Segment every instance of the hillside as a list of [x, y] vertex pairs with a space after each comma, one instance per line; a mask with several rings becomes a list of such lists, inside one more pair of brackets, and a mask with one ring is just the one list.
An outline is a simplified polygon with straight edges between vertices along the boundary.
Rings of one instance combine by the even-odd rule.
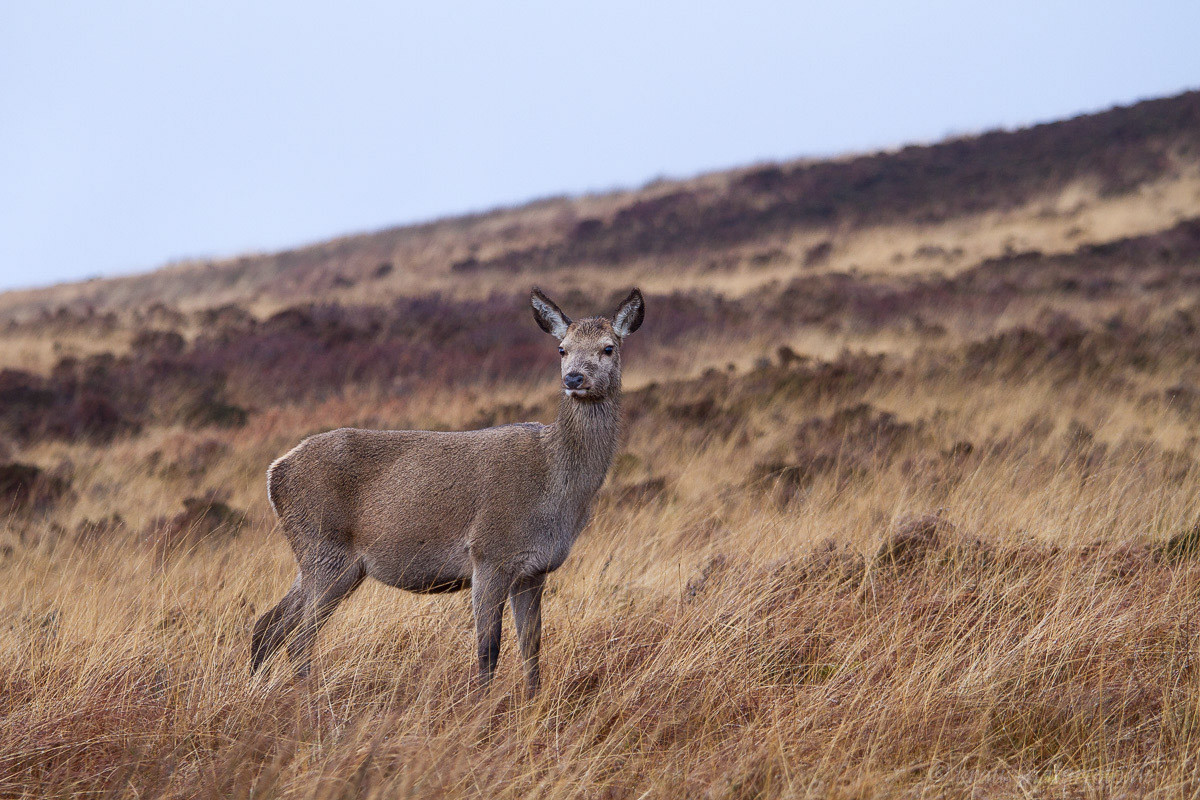
[[998, 131], [936, 144], [826, 161], [801, 161], [716, 173], [685, 181], [663, 181], [640, 190], [573, 199], [557, 198], [511, 209], [344, 238], [279, 253], [177, 265], [151, 274], [0, 295], [0, 312], [10, 317], [86, 304], [102, 310], [160, 303], [186, 308], [233, 303], [269, 308], [303, 301], [376, 302], [437, 291], [454, 296], [475, 296], [534, 281], [575, 286], [640, 278], [659, 288], [716, 284], [744, 288], [807, 271], [954, 271], [1010, 249], [1070, 250], [1082, 243], [1151, 232], [1195, 213], [1200, 159], [1200, 91], [1011, 132]]
[[[1066, 121], [836, 160], [767, 165], [350, 237], [282, 253], [168, 267], [151, 274], [0, 295], [0, 737], [0, 796], [420, 797], [1193, 796], [1200, 790], [1200, 633], [1194, 621], [1200, 582], [1200, 91]], [[589, 528], [547, 590], [542, 694], [525, 702], [508, 623], [496, 687], [473, 694], [470, 610], [464, 594], [413, 597], [367, 583], [321, 631], [318, 679], [296, 683], [284, 662], [256, 681], [246, 679], [248, 628], [290, 585], [295, 567], [265, 500], [265, 467], [307, 434], [340, 426], [449, 430], [554, 418], [559, 355], [529, 315], [528, 290], [537, 282], [571, 315], [610, 310], [634, 283], [647, 293], [646, 324], [623, 345], [626, 386], [622, 442]]]

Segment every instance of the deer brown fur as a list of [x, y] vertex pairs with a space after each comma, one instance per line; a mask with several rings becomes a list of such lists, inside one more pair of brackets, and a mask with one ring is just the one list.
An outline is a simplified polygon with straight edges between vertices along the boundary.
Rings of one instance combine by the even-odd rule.
[[268, 471], [268, 497], [298, 562], [299, 574], [282, 601], [256, 621], [251, 644], [252, 673], [284, 644], [299, 675], [308, 673], [316, 630], [340, 602], [369, 576], [394, 587], [423, 593], [470, 589], [477, 641], [480, 679], [487, 685], [497, 666], [505, 601], [510, 601], [530, 695], [538, 688], [542, 593], [547, 574], [560, 567], [588, 520], [592, 502], [606, 476], [617, 445], [620, 424], [621, 344], [643, 322], [644, 300], [635, 288], [610, 318], [594, 317], [573, 322], [536, 287], [531, 298], [536, 322], [560, 341], [563, 393], [554, 424], [522, 423], [466, 432], [382, 431], [343, 428], [310, 437], [273, 463]]

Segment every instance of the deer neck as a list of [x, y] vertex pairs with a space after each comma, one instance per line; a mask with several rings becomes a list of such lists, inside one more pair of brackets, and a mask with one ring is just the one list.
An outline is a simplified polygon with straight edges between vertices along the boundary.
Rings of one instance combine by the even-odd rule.
[[620, 428], [620, 391], [618, 386], [616, 391], [600, 401], [579, 401], [564, 395], [560, 401], [558, 415], [550, 433], [548, 450], [553, 467], [558, 474], [562, 484], [571, 494], [580, 493], [588, 499], [602, 484], [616, 450]]

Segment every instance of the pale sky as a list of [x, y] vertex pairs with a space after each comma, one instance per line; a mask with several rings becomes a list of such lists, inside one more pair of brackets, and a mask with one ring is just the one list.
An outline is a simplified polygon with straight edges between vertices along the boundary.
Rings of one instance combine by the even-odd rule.
[[0, 289], [151, 269], [171, 260], [285, 248], [339, 235], [559, 194], [639, 185], [651, 179], [794, 157], [842, 153], [1063, 117], [1200, 86], [1200, 2], [1168, 2], [762, 2], [442, 3], [352, 2], [4, 2], [0, 6]]

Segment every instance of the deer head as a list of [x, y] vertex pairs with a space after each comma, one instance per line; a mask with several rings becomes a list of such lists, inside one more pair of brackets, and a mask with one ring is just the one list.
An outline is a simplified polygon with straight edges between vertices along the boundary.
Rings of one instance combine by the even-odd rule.
[[593, 317], [572, 321], [539, 288], [534, 288], [531, 297], [534, 316], [540, 327], [559, 340], [563, 394], [580, 402], [593, 402], [603, 400], [620, 391], [621, 381], [621, 349], [624, 339], [639, 328], [644, 318], [644, 299], [636, 287], [618, 307], [611, 317]]

